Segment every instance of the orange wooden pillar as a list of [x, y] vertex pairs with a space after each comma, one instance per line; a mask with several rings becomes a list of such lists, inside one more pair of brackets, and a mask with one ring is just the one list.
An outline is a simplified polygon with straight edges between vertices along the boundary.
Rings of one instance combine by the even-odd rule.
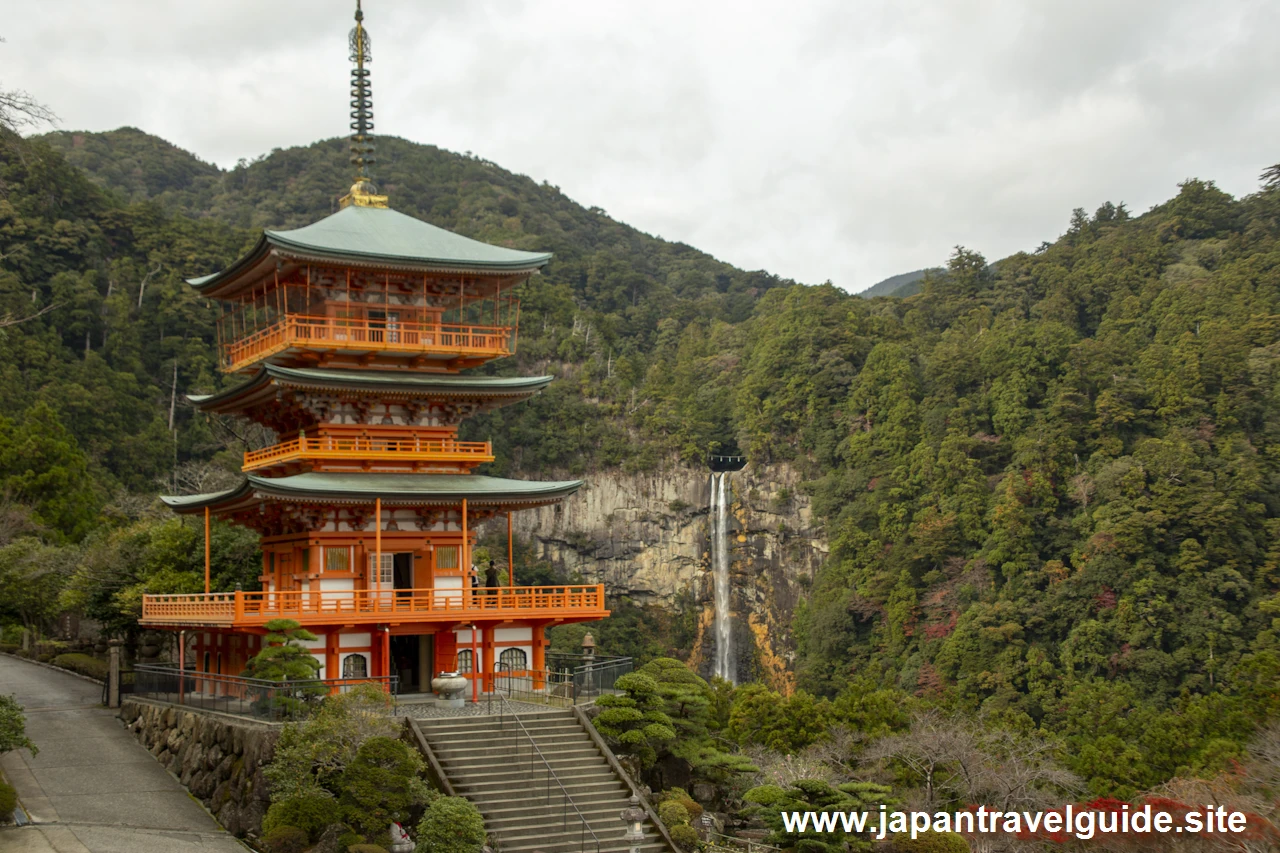
[[374, 569], [376, 580], [376, 589], [377, 593], [375, 609], [380, 608], [382, 603], [381, 586], [382, 549], [381, 544], [382, 521], [381, 514], [381, 501], [379, 496], [375, 501], [375, 556]]
[[471, 662], [471, 671], [472, 699], [473, 703], [478, 701], [479, 697], [480, 675], [479, 660], [477, 654], [477, 626], [473, 623], [470, 630]]
[[[340, 635], [337, 629], [332, 629], [325, 637], [325, 679], [337, 679], [341, 677], [339, 666], [339, 645]], [[330, 695], [338, 693], [338, 688], [335, 684], [330, 690]]]
[[494, 655], [495, 647], [495, 629], [493, 624], [486, 624], [482, 630], [482, 651], [484, 663], [484, 692], [493, 692], [494, 688], [495, 659]]
[[[383, 675], [388, 677], [392, 675], [392, 666], [390, 646], [390, 633], [388, 627], [383, 627], [380, 647], [383, 664]], [[390, 682], [389, 680], [384, 683], [384, 690], [390, 693]]]
[[543, 689], [545, 685], [544, 675], [546, 667], [545, 653], [546, 649], [545, 624], [541, 623], [534, 623], [532, 627], [532, 651], [533, 655], [532, 666], [533, 689]]
[[514, 570], [513, 547], [513, 529], [512, 512], [508, 509], [507, 516], [508, 552], [508, 587], [514, 587]]
[[185, 671], [186, 630], [180, 630], [178, 633], [179, 646], [178, 687], [178, 704], [185, 704], [185, 686], [186, 682]]
[[210, 509], [207, 505], [204, 510], [204, 567], [205, 571], [204, 576], [204, 591], [207, 596], [210, 592], [211, 558], [211, 543], [210, 539], [211, 531], [211, 520]]
[[467, 499], [463, 497], [461, 505], [462, 544], [460, 566], [463, 571], [463, 583], [465, 594], [469, 596], [471, 587], [471, 553], [468, 524], [468, 504]]

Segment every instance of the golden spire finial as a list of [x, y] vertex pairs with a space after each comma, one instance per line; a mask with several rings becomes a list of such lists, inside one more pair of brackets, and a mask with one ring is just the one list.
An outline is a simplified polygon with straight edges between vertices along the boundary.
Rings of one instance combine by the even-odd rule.
[[376, 161], [372, 132], [374, 128], [370, 74], [365, 65], [371, 61], [371, 46], [367, 31], [364, 27], [361, 0], [357, 0], [355, 16], [356, 25], [349, 33], [350, 60], [355, 64], [351, 73], [351, 111], [350, 162], [357, 167], [357, 173], [349, 194], [340, 200], [342, 208], [351, 205], [387, 208], [387, 196], [378, 194], [372, 179], [371, 167]]

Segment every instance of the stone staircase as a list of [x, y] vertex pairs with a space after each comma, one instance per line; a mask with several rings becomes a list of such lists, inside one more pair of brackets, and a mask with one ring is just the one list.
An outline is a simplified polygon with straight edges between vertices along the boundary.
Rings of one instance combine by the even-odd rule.
[[[571, 710], [519, 713], [519, 724], [511, 714], [419, 720], [414, 721], [426, 744], [428, 754], [457, 795], [469, 799], [483, 815], [487, 832], [499, 853], [596, 853], [596, 839], [583, 831], [583, 818], [598, 839], [600, 853], [626, 853], [631, 849], [623, 839], [626, 829], [618, 815], [629, 806], [631, 791], [577, 715]], [[646, 853], [670, 853], [674, 849], [649, 819], [645, 825], [645, 841], [639, 848]], [[561, 785], [573, 804], [567, 806]], [[531, 746], [536, 743], [542, 757]]]

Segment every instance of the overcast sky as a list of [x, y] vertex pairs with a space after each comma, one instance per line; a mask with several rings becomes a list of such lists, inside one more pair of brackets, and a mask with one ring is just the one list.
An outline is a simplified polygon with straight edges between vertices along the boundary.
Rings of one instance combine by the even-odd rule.
[[[810, 2], [470, 2], [367, 0], [377, 131], [476, 155], [561, 188], [571, 197], [650, 233], [696, 246], [738, 266], [858, 291], [887, 276], [944, 262], [955, 243], [979, 250], [993, 260], [1060, 235], [1073, 208], [1123, 201], [1138, 213], [1169, 198], [1187, 176], [1211, 179], [1236, 196], [1257, 190], [1259, 171], [1280, 159], [1280, 2], [1161, 0], [814, 0]], [[106, 130], [132, 124], [221, 165], [347, 132], [347, 36], [355, 0], [42, 0], [9, 7], [0, 26], [0, 88], [26, 89], [60, 115], [62, 129]]]

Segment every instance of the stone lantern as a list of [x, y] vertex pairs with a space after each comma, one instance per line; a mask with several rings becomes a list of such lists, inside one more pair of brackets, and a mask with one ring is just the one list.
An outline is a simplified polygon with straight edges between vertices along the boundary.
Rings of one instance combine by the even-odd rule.
[[591, 662], [595, 654], [596, 644], [591, 633], [587, 632], [584, 636], [581, 643], [582, 654], [587, 660], [588, 665]]
[[620, 820], [626, 825], [627, 830], [622, 839], [629, 844], [630, 853], [640, 853], [640, 846], [644, 841], [643, 825], [646, 818], [646, 812], [639, 808], [639, 798], [633, 794], [629, 801], [629, 807], [620, 813]]

